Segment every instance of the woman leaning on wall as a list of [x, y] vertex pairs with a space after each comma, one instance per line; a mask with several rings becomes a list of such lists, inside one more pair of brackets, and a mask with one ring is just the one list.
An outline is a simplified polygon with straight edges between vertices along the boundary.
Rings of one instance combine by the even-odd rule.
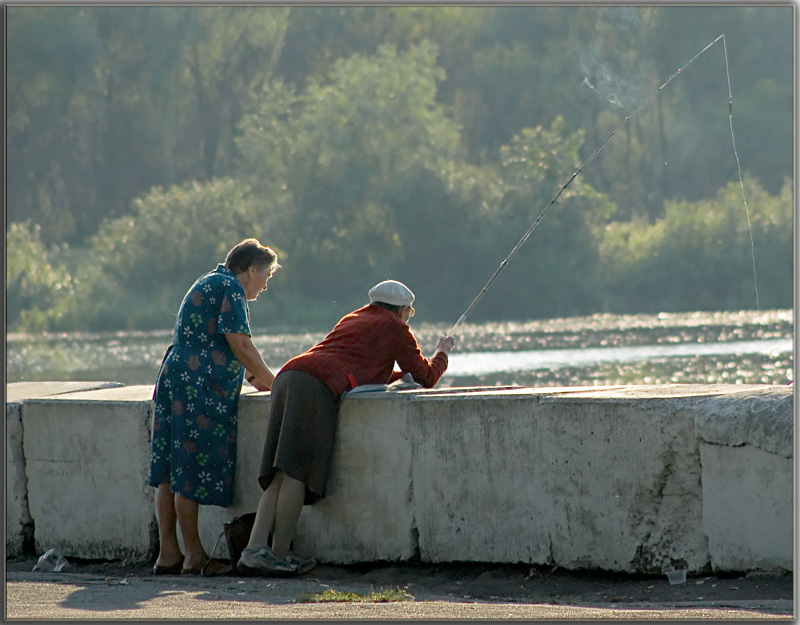
[[[184, 574], [213, 576], [230, 573], [231, 567], [208, 556], [199, 537], [198, 526], [199, 505], [229, 506], [232, 497], [236, 459], [238, 401], [243, 378], [262, 391], [271, 389], [274, 376], [251, 340], [248, 301], [253, 301], [268, 287], [268, 281], [279, 266], [275, 252], [251, 237], [231, 248], [224, 263], [197, 279], [183, 299], [177, 316], [172, 343], [162, 361], [154, 391], [154, 414], [149, 483], [156, 488], [156, 510], [160, 542], [159, 554], [153, 570], [155, 574]], [[181, 552], [177, 537], [177, 527], [181, 533], [186, 553]]]

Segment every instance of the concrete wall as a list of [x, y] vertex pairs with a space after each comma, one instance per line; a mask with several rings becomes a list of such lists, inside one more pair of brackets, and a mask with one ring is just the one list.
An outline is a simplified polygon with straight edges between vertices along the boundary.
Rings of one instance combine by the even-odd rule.
[[114, 382], [22, 382], [9, 385], [6, 390], [6, 507], [6, 554], [14, 556], [33, 549], [34, 529], [28, 499], [28, 489], [23, 442], [22, 402], [26, 399], [50, 395], [55, 396], [65, 393], [122, 385]]
[[[327, 497], [301, 514], [295, 548], [328, 563], [419, 559], [429, 562], [464, 561], [557, 564], [565, 568], [655, 573], [676, 565], [695, 571], [791, 570], [793, 563], [793, 398], [791, 386], [671, 386], [541, 389], [447, 389], [355, 394], [343, 400]], [[22, 450], [8, 456], [7, 556], [21, 549], [20, 531], [27, 513], [35, 526], [36, 552], [58, 546], [68, 558], [152, 558], [157, 541], [152, 488], [147, 486], [152, 386], [87, 390], [21, 400], [22, 390], [8, 386], [17, 398], [7, 404], [7, 424], [23, 441]], [[244, 393], [240, 404], [237, 478], [232, 507], [201, 507], [199, 530], [210, 552], [225, 522], [256, 507], [261, 492], [256, 479], [266, 427], [269, 393]], [[227, 555], [223, 538], [216, 553]]]
[[[787, 394], [778, 401], [771, 401], [758, 394], [740, 394], [736, 396], [702, 398], [697, 426], [703, 472], [704, 496], [705, 500], [703, 526], [709, 538], [709, 548], [712, 560], [722, 570], [741, 570], [745, 568], [769, 568], [773, 562], [789, 570], [792, 562], [786, 538], [793, 526], [794, 494], [793, 421], [785, 417], [793, 408], [793, 398]], [[779, 498], [778, 493], [785, 493], [785, 498]]]
[[152, 405], [146, 400], [148, 387], [121, 387], [71, 393], [66, 395], [33, 399], [23, 403], [24, 449], [30, 511], [35, 525], [36, 552], [40, 553], [57, 546], [63, 553], [84, 558], [124, 558], [132, 554], [147, 555], [151, 550], [153, 522], [153, 489], [146, 485], [148, 467]]

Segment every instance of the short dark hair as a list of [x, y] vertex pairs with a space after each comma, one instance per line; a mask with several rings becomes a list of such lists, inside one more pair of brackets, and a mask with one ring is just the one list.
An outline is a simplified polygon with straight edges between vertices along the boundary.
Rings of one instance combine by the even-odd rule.
[[369, 305], [383, 308], [388, 310], [396, 314], [405, 306], [395, 305], [383, 302], [373, 302]]
[[265, 268], [269, 268], [272, 274], [280, 266], [277, 261], [277, 255], [271, 248], [261, 245], [257, 239], [253, 238], [249, 238], [244, 240], [232, 248], [228, 253], [225, 262], [225, 266], [237, 275], [248, 270], [250, 266], [255, 266], [261, 269]]

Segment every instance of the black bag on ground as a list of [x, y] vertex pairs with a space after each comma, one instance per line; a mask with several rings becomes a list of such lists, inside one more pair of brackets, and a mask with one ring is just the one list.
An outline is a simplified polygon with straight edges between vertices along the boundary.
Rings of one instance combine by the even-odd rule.
[[255, 522], [256, 512], [244, 514], [234, 518], [233, 520], [223, 524], [224, 535], [227, 543], [231, 566], [236, 567], [242, 552], [247, 546], [252, 529]]

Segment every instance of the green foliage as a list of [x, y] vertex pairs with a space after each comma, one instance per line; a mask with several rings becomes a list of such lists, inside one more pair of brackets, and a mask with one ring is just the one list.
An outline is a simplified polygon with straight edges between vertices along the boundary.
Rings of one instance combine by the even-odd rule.
[[320, 593], [304, 593], [298, 596], [297, 601], [303, 603], [340, 602], [365, 602], [374, 603], [407, 601], [414, 600], [414, 596], [408, 593], [407, 589], [397, 589], [390, 588], [379, 591], [373, 592], [367, 595], [361, 595], [357, 593], [337, 591], [333, 589], [328, 589]]
[[73, 7], [17, 7], [8, 7], [7, 22], [7, 153], [12, 157], [7, 160], [7, 206], [9, 221], [20, 222], [29, 219], [47, 228], [39, 235], [46, 244], [63, 241], [74, 236], [82, 221], [80, 213], [85, 204], [92, 201], [92, 187], [80, 184], [89, 177], [90, 162], [79, 146], [87, 140], [90, 130], [87, 121], [92, 114], [92, 66], [101, 49], [88, 15]]
[[[793, 109], [795, 58], [784, 46], [794, 28], [794, 7], [761, 5], [712, 7], [707, 5], [687, 7], [659, 6], [652, 34], [669, 33], [668, 37], [658, 37], [658, 43], [650, 48], [659, 74], [664, 80], [690, 58], [686, 53], [693, 48], [698, 50], [721, 34], [725, 33], [732, 95], [732, 121], [743, 168], [761, 182], [769, 193], [779, 194], [785, 176], [792, 175], [786, 167], [793, 159], [792, 133], [788, 130]], [[736, 163], [732, 154], [728, 114], [728, 97], [724, 50], [720, 48], [721, 41], [690, 66], [691, 71], [673, 85], [679, 97], [673, 107], [676, 123], [668, 126], [667, 133], [670, 190], [664, 199], [683, 197], [692, 201], [708, 196], [728, 181], [736, 179]]]
[[[400, 53], [392, 46], [381, 46], [374, 58], [356, 55], [336, 63], [328, 80], [312, 82], [304, 98], [304, 130], [298, 142], [305, 151], [313, 150], [313, 166], [323, 168], [324, 175], [316, 174], [319, 178], [336, 179], [342, 174], [349, 161], [356, 160], [359, 165], [369, 167], [377, 185], [385, 184], [389, 177], [399, 175], [421, 164], [435, 168], [437, 159], [451, 155], [458, 145], [458, 131], [436, 100], [436, 83], [444, 78], [444, 72], [436, 66], [436, 48], [426, 42]], [[341, 159], [344, 150], [351, 158]], [[358, 185], [369, 185], [357, 180]]]
[[413, 188], [425, 171], [435, 171], [459, 152], [459, 133], [435, 99], [437, 81], [444, 77], [435, 62], [435, 48], [426, 42], [400, 53], [393, 46], [382, 46], [374, 57], [357, 55], [335, 62], [329, 77], [314, 79], [300, 96], [280, 84], [270, 84], [264, 92], [264, 104], [245, 118], [239, 143], [246, 170], [253, 172], [253, 184], [265, 188], [259, 180], [283, 180], [290, 207], [282, 209], [279, 230], [286, 234], [287, 263], [293, 268], [289, 288], [299, 290], [314, 284], [320, 299], [363, 295], [366, 286], [382, 279], [403, 255], [405, 242], [398, 232], [398, 215], [405, 215], [407, 206], [392, 193], [399, 186]]
[[91, 312], [98, 321], [107, 323], [109, 317], [128, 318], [133, 327], [139, 324], [155, 327], [169, 325], [171, 315], [175, 313], [185, 292], [198, 277], [222, 262], [231, 247], [246, 237], [263, 238], [270, 225], [270, 203], [255, 196], [246, 185], [230, 179], [215, 179], [203, 185], [195, 182], [166, 189], [156, 188], [134, 202], [134, 214], [105, 223], [93, 240], [92, 253], [103, 274], [95, 277], [98, 306]]
[[[724, 32], [727, 46], [717, 43], [630, 119], [564, 191], [475, 312], [474, 319], [548, 316], [613, 311], [754, 307], [752, 257], [730, 133], [733, 122], [750, 212], [761, 306], [792, 306], [791, 207], [793, 72], [791, 7], [773, 6], [207, 6], [16, 6], [7, 8], [7, 200], [9, 223], [9, 322], [43, 329], [168, 327], [186, 288], [244, 236], [257, 236], [280, 252], [283, 267], [259, 307], [274, 324], [318, 324], [326, 329], [342, 313], [363, 302], [367, 287], [390, 276], [411, 284], [421, 301], [420, 319], [457, 318], [541, 211], [583, 163], [638, 106], [695, 54]], [[43, 257], [52, 269], [47, 278], [26, 258]], [[724, 50], [729, 58], [733, 113], [730, 120]]]
[[74, 293], [73, 280], [63, 265], [52, 260], [59, 250], [47, 251], [41, 240], [41, 228], [29, 221], [10, 224], [6, 237], [7, 252], [6, 259], [6, 270], [7, 322], [9, 327], [22, 331], [39, 331], [45, 329], [63, 316], [75, 302], [70, 298]]
[[231, 175], [237, 155], [235, 147], [235, 130], [249, 101], [272, 76], [284, 45], [289, 13], [287, 7], [211, 6], [185, 9], [189, 29], [193, 34], [184, 49], [183, 63], [185, 69], [182, 84], [186, 87], [179, 100], [184, 116], [183, 124], [184, 132], [180, 134], [181, 150], [194, 158], [187, 162], [183, 176], [206, 181], [214, 177]]
[[732, 182], [719, 191], [715, 199], [696, 202], [669, 202], [665, 208], [665, 216], [652, 225], [639, 221], [609, 224], [606, 228], [600, 251], [600, 260], [609, 295], [608, 308], [616, 312], [654, 312], [684, 309], [713, 310], [756, 309], [755, 287], [758, 286], [760, 308], [791, 307], [792, 259], [792, 184], [787, 178], [780, 195], [771, 197], [756, 180], [747, 178], [743, 187], [748, 206], [746, 212], [741, 185]]
[[389, 36], [395, 19], [394, 11], [374, 6], [295, 6], [291, 8], [283, 52], [278, 62], [278, 75], [285, 81], [302, 90], [312, 78], [328, 75], [337, 60], [348, 57], [355, 53], [372, 54], [377, 46], [390, 40]]
[[258, 92], [254, 94], [250, 107], [243, 115], [239, 125], [236, 142], [239, 155], [238, 170], [241, 177], [249, 180], [253, 187], [266, 194], [276, 195], [285, 195], [288, 190], [286, 185], [293, 173], [291, 166], [300, 157], [297, 153], [298, 113], [301, 105], [293, 87], [278, 80], [266, 82]]
[[[566, 134], [564, 120], [558, 117], [549, 128], [526, 128], [500, 151], [500, 166], [496, 170], [499, 198], [478, 227], [476, 247], [492, 251], [498, 266], [545, 210], [547, 211], [526, 242], [519, 249], [493, 287], [496, 291], [476, 317], [527, 318], [550, 314], [557, 315], [581, 314], [591, 311], [597, 305], [598, 287], [595, 274], [596, 246], [595, 230], [609, 220], [615, 210], [613, 204], [578, 177], [572, 178], [580, 164], [578, 154], [583, 142], [583, 131]], [[475, 283], [472, 288], [476, 294], [482, 284]], [[520, 292], [532, 295], [520, 297]]]

